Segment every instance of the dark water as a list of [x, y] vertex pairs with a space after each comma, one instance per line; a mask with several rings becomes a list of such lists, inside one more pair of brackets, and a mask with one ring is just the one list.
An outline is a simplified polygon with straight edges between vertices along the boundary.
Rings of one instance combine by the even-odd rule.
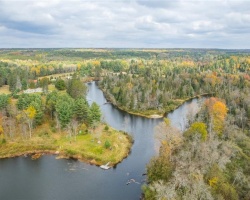
[[[157, 153], [155, 149], [154, 128], [163, 119], [148, 119], [131, 115], [118, 110], [110, 104], [107, 104], [102, 92], [97, 87], [95, 82], [88, 84], [89, 90], [87, 98], [90, 103], [95, 100], [101, 107], [103, 116], [103, 120], [116, 129], [129, 132], [133, 137], [135, 141], [133, 145], [131, 154], [113, 169], [107, 170], [103, 170], [95, 166], [72, 160], [56, 160], [54, 156], [44, 156], [37, 160], [33, 161], [28, 157], [21, 157], [17, 158], [0, 160], [0, 200], [13, 200], [17, 199], [32, 200], [37, 200], [41, 199], [48, 200], [52, 199], [65, 200], [73, 199], [116, 200], [120, 199], [128, 200], [139, 199], [141, 195], [141, 187], [146, 177], [141, 175], [145, 172], [145, 167], [151, 157]], [[172, 120], [172, 124], [181, 129], [185, 128], [186, 115], [188, 111], [195, 112], [198, 107], [198, 101], [195, 99], [186, 103], [168, 116]], [[133, 178], [139, 183], [133, 183], [126, 185], [127, 181]]]

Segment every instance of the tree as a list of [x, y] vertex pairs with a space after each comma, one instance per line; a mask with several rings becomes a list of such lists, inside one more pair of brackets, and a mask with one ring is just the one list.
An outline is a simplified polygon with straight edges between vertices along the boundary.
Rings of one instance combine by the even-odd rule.
[[89, 125], [91, 126], [95, 125], [100, 122], [101, 118], [101, 113], [100, 108], [94, 101], [91, 106], [90, 106], [88, 118]]
[[46, 107], [47, 109], [50, 113], [51, 119], [53, 118], [53, 114], [56, 110], [55, 105], [56, 107], [56, 102], [58, 98], [58, 94], [57, 91], [54, 91], [50, 93], [46, 96]]
[[79, 121], [87, 123], [86, 122], [88, 121], [89, 107], [88, 102], [83, 98], [79, 98], [75, 100], [74, 109], [74, 113]]
[[55, 83], [55, 87], [59, 90], [65, 90], [66, 89], [66, 85], [64, 80], [60, 79], [58, 79]]
[[42, 123], [43, 117], [43, 113], [42, 106], [41, 102], [37, 101], [32, 101], [30, 104], [30, 106], [35, 108], [36, 112], [34, 120], [34, 124], [33, 124], [34, 126], [41, 125]]
[[222, 100], [215, 98], [208, 98], [210, 99], [206, 100], [205, 104], [207, 108], [209, 116], [209, 131], [211, 132], [212, 130], [218, 134], [218, 135], [222, 135], [223, 130], [224, 126], [224, 122], [227, 115], [227, 110], [228, 110], [225, 104]]
[[29, 129], [30, 138], [31, 138], [33, 126], [33, 122], [36, 114], [36, 110], [33, 106], [29, 106], [26, 110], [24, 110], [25, 115]]
[[67, 130], [68, 132], [70, 137], [74, 136], [75, 142], [76, 140], [77, 131], [79, 124], [77, 120], [73, 118], [73, 120], [72, 118], [70, 122], [67, 126]]
[[9, 96], [4, 94], [0, 95], [0, 111], [7, 108], [7, 107], [9, 100]]
[[196, 134], [200, 135], [200, 136], [203, 142], [204, 141], [207, 139], [207, 127], [205, 123], [201, 122], [194, 122], [190, 127], [184, 134], [184, 136], [189, 137], [189, 138]]
[[48, 92], [48, 89], [49, 79], [45, 77], [46, 78], [42, 78], [39, 82], [40, 87], [42, 87], [43, 92], [46, 93]]
[[[172, 152], [180, 147], [183, 141], [183, 137], [179, 130], [171, 126], [170, 121], [169, 119], [165, 118], [163, 122], [156, 126], [155, 131], [156, 137], [160, 140], [161, 144], [162, 145], [160, 150], [168, 153], [170, 161], [172, 158]], [[163, 154], [166, 155], [166, 153]]]
[[87, 89], [86, 85], [79, 79], [74, 76], [73, 77], [70, 81], [69, 79], [68, 85], [67, 92], [71, 97], [75, 99], [85, 97]]
[[60, 122], [61, 127], [64, 128], [68, 125], [73, 115], [74, 101], [68, 94], [63, 94], [59, 96], [55, 106], [57, 114], [58, 114], [58, 118]]

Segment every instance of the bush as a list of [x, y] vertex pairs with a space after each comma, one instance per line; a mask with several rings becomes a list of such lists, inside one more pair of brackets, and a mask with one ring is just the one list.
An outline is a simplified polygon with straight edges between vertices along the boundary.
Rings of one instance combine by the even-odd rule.
[[59, 90], [65, 90], [66, 88], [66, 84], [64, 80], [60, 79], [58, 79], [55, 84], [55, 87]]
[[72, 156], [78, 153], [74, 150], [70, 149], [67, 149], [65, 150], [67, 155], [70, 156]]
[[104, 145], [106, 149], [110, 148], [111, 146], [110, 142], [107, 140], [106, 140]]
[[106, 125], [104, 129], [106, 131], [110, 130], [108, 129], [110, 128]]
[[155, 195], [156, 197], [156, 191], [154, 191], [146, 185], [143, 185], [142, 187], [143, 195], [143, 199], [148, 200], [155, 200], [156, 199]]

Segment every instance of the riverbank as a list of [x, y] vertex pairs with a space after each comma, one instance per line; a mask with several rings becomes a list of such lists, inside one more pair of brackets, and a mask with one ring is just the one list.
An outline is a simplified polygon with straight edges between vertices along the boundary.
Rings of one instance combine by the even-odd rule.
[[163, 111], [155, 110], [151, 110], [137, 111], [131, 110], [122, 106], [117, 105], [115, 101], [111, 99], [113, 99], [113, 98], [109, 96], [105, 90], [101, 87], [98, 86], [99, 89], [102, 90], [103, 93], [108, 102], [109, 102], [113, 105], [118, 109], [122, 111], [126, 112], [130, 114], [147, 118], [163, 118], [169, 113], [175, 110], [181, 106], [186, 102], [196, 98], [199, 98], [207, 96], [211, 96], [214, 94], [206, 93], [202, 94], [191, 97], [190, 98], [182, 99], [171, 100], [171, 102], [169, 106], [165, 108], [164, 109]]
[[123, 132], [115, 130], [108, 126], [102, 124], [90, 133], [86, 133], [78, 135], [74, 138], [70, 138], [65, 132], [59, 133], [53, 133], [47, 125], [43, 125], [34, 130], [32, 138], [26, 139], [22, 139], [21, 137], [17, 137], [11, 140], [7, 139], [6, 143], [4, 142], [0, 143], [0, 158], [8, 158], [20, 156], [25, 155], [42, 154], [52, 154], [57, 155], [58, 158], [73, 158], [85, 162], [99, 166], [105, 164], [109, 162], [109, 166], [114, 166], [120, 162], [129, 155], [130, 151], [133, 141], [131, 137], [127, 134]]

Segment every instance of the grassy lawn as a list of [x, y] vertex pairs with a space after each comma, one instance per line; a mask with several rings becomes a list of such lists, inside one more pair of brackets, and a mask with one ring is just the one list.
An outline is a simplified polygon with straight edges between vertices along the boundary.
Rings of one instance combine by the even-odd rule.
[[[109, 126], [108, 130], [104, 130], [106, 126], [102, 124], [94, 130], [93, 129], [90, 133], [79, 135], [70, 138], [66, 132], [58, 133], [53, 133], [50, 128], [48, 124], [44, 124], [33, 131], [32, 138], [28, 139], [23, 139], [19, 136], [14, 139], [10, 140], [10, 139], [4, 144], [0, 144], [0, 158], [12, 157], [21, 155], [29, 153], [59, 153], [59, 157], [66, 158], [70, 158], [70, 157], [85, 161], [93, 164], [100, 165], [110, 162], [110, 165], [114, 165], [122, 161], [129, 154], [132, 143], [132, 139], [128, 135], [113, 129]], [[105, 146], [105, 143], [109, 143], [110, 145]]]
[[55, 87], [55, 85], [51, 84], [48, 85], [48, 90], [51, 92], [57, 90]]

